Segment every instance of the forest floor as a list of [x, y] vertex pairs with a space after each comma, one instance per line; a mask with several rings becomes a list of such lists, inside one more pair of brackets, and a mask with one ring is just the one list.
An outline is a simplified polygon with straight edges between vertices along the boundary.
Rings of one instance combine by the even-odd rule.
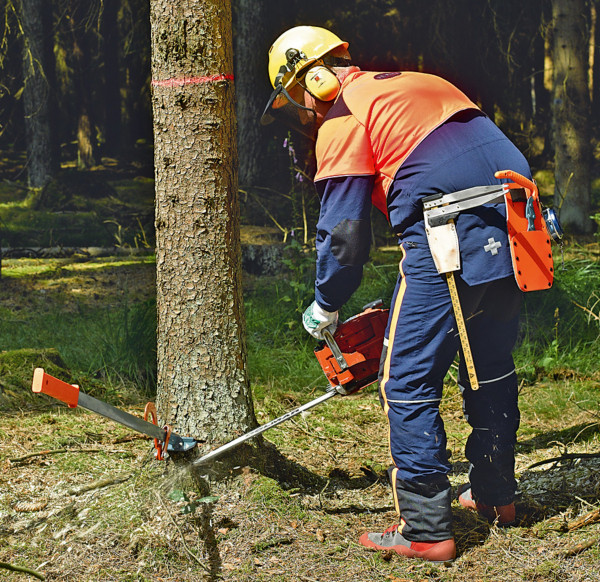
[[[597, 581], [600, 568], [600, 402], [599, 377], [568, 374], [521, 385], [522, 421], [517, 452], [518, 495], [516, 528], [499, 529], [453, 503], [458, 559], [445, 567], [363, 549], [356, 541], [364, 531], [381, 531], [395, 522], [391, 494], [385, 478], [387, 437], [375, 386], [349, 398], [336, 398], [306, 414], [265, 433], [284, 455], [320, 477], [325, 484], [315, 489], [296, 483], [281, 483], [246, 466], [235, 467], [224, 480], [211, 481], [210, 494], [201, 497], [185, 477], [190, 469], [155, 460], [150, 440], [88, 412], [58, 406], [28, 391], [36, 358], [29, 353], [9, 387], [5, 369], [0, 376], [0, 387], [10, 398], [0, 417], [0, 563], [33, 570], [39, 579], [64, 582], [147, 581], [182, 582], [204, 580], [312, 582], [501, 581]], [[28, 313], [85, 311], [87, 306], [119, 306], [124, 294], [141, 302], [154, 291], [154, 264], [139, 258], [101, 266], [92, 260], [59, 264], [23, 259], [4, 262], [14, 276], [1, 279], [1, 304], [4, 326], [25, 325]], [[467, 481], [467, 466], [463, 451], [468, 432], [456, 384], [448, 382], [443, 405], [454, 487]], [[255, 410], [262, 424], [321, 393], [325, 380], [292, 390], [285, 387], [255, 397]], [[97, 394], [139, 416], [144, 404], [118, 378], [87, 378]], [[34, 579], [32, 575], [0, 568], [0, 580]], [[210, 467], [201, 474], [211, 480]], [[84, 377], [81, 389], [89, 391]]]

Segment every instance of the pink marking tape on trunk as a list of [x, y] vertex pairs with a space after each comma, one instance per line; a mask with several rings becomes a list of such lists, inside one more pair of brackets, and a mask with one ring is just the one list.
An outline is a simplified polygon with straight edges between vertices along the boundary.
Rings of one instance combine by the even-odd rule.
[[194, 85], [198, 84], [228, 80], [233, 80], [234, 78], [233, 74], [219, 74], [217, 75], [194, 77], [186, 77], [161, 80], [152, 80], [152, 85], [160, 87], [179, 87], [187, 85]]

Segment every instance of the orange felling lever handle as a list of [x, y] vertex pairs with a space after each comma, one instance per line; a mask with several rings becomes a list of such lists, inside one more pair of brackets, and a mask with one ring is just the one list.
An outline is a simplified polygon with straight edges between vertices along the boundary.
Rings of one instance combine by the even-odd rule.
[[535, 183], [524, 176], [514, 171], [510, 170], [504, 170], [502, 171], [498, 171], [494, 174], [497, 179], [507, 179], [512, 180], [516, 184], [530, 191], [534, 197], [535, 201], [539, 199], [539, 195], [537, 186]]
[[32, 388], [32, 392], [46, 394], [67, 404], [72, 408], [77, 408], [79, 396], [79, 386], [70, 384], [54, 377], [46, 373], [43, 368], [36, 368], [34, 372]]
[[[167, 448], [169, 439], [171, 434], [171, 429], [165, 426], [166, 433], [166, 437], [164, 443], [155, 438], [154, 441], [154, 445], [156, 452], [156, 460], [164, 460], [164, 452]], [[155, 405], [151, 402], [148, 402], [145, 407], [143, 419], [146, 421], [151, 422], [156, 426], [158, 417]]]

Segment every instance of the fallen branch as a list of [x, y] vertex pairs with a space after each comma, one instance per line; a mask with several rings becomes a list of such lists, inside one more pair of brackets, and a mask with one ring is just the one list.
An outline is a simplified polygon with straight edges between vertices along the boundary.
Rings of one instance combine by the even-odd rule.
[[80, 495], [86, 492], [92, 491], [92, 490], [124, 482], [130, 479], [134, 474], [127, 474], [111, 478], [107, 478], [95, 481], [85, 485], [68, 489], [67, 492], [68, 495]]
[[11, 533], [13, 534], [22, 532], [30, 529], [48, 521], [50, 518], [66, 514], [74, 510], [75, 505], [74, 501], [61, 508], [57, 508], [49, 512], [45, 512], [39, 515], [27, 522], [19, 522], [14, 528], [6, 530], [6, 533]]
[[599, 542], [599, 538], [597, 537], [590, 540], [581, 543], [568, 549], [564, 553], [564, 557], [571, 557], [576, 555], [594, 546]]
[[552, 463], [559, 462], [565, 460], [582, 459], [595, 458], [600, 458], [600, 453], [566, 453], [558, 457], [555, 457], [537, 462], [527, 467], [526, 471], [539, 466]]
[[600, 521], [600, 509], [597, 509], [586, 514], [568, 523], [567, 526], [568, 531], [572, 531], [574, 530]]
[[26, 460], [37, 457], [42, 456], [46, 456], [58, 454], [71, 453], [95, 453], [102, 452], [121, 453], [125, 453], [125, 451], [116, 451], [104, 449], [96, 448], [91, 448], [89, 449], [62, 449], [46, 450], [30, 453], [21, 457], [10, 459], [9, 460], [10, 463], [20, 463]]
[[44, 575], [34, 570], [27, 568], [18, 566], [4, 562], [0, 562], [0, 568], [2, 568], [15, 572], [25, 573], [41, 580], [45, 580], [46, 579]]
[[143, 434], [134, 434], [136, 435], [132, 435], [124, 437], [119, 438], [113, 441], [112, 440], [112, 444], [120, 444], [130, 442], [137, 440], [149, 440], [149, 437]]

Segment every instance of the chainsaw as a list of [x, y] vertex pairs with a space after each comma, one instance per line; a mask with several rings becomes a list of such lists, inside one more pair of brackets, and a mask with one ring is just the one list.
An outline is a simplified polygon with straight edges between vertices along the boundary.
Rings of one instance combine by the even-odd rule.
[[[209, 462], [246, 441], [336, 396], [352, 394], [377, 381], [380, 359], [389, 310], [382, 308], [382, 300], [364, 306], [363, 311], [340, 324], [334, 333], [324, 330], [324, 338], [313, 351], [329, 383], [325, 393], [277, 418], [254, 429], [195, 460], [195, 465]], [[82, 407], [154, 439], [157, 460], [163, 460], [165, 453], [182, 453], [190, 450], [202, 442], [191, 437], [179, 436], [169, 426], [159, 427], [157, 423], [157, 412], [153, 403], [148, 403], [145, 408], [143, 418], [131, 414], [82, 392], [78, 385], [70, 384], [48, 374], [41, 367], [34, 370], [32, 389], [33, 393], [42, 393], [64, 402], [71, 408]]]

